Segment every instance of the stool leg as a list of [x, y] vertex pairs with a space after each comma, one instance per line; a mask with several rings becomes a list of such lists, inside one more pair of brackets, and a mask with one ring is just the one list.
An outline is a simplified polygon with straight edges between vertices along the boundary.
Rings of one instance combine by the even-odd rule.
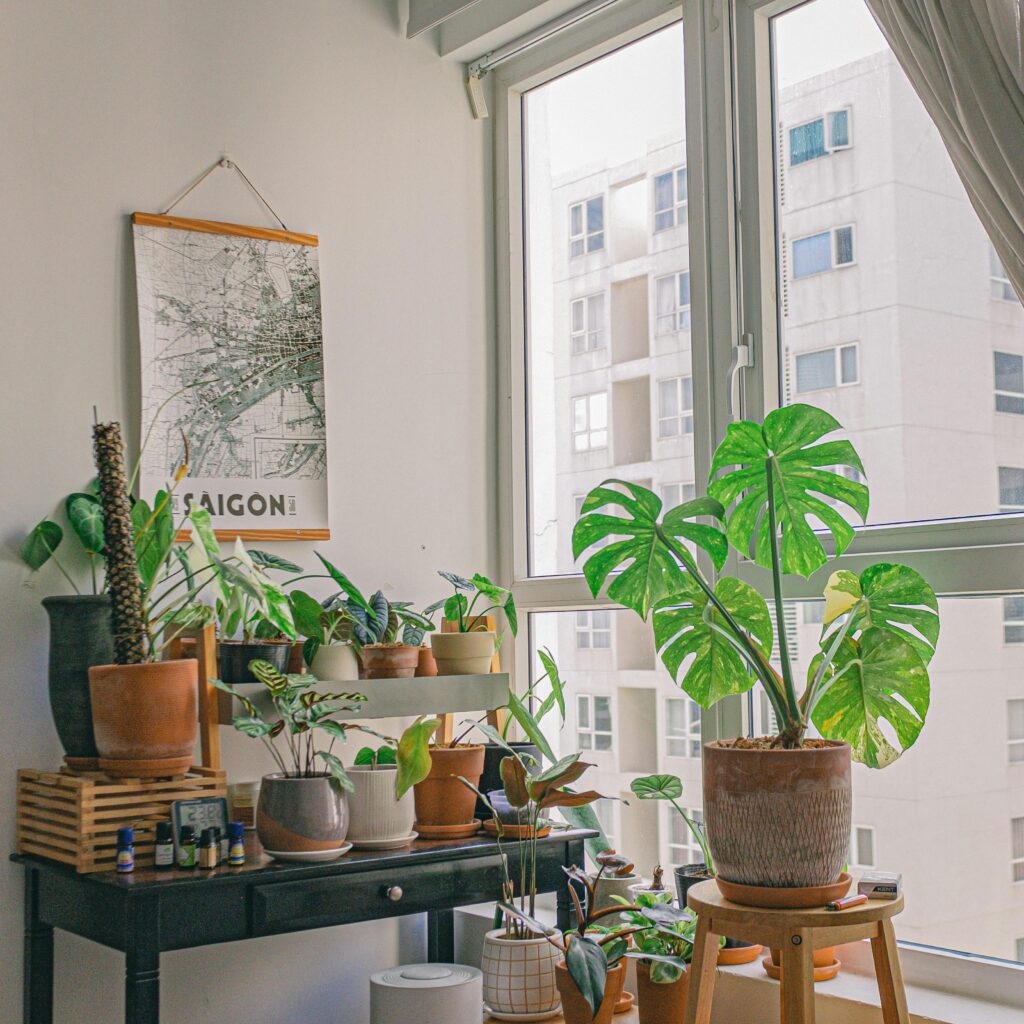
[[712, 922], [706, 915], [698, 916], [690, 969], [685, 1017], [685, 1024], [710, 1024], [713, 995], [716, 977], [717, 956], [719, 945], [719, 936], [711, 931]]
[[781, 951], [781, 967], [780, 994], [782, 1014], [782, 1024], [814, 1024], [815, 1016], [813, 978], [813, 948], [812, 933], [805, 929], [798, 929], [787, 935]]
[[879, 922], [877, 936], [870, 938], [884, 1024], [909, 1024], [910, 1020], [893, 924], [889, 918]]

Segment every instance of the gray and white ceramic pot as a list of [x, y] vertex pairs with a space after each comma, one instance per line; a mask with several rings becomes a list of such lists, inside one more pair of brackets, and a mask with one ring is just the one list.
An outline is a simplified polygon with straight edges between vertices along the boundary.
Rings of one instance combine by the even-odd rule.
[[288, 853], [332, 850], [343, 846], [348, 831], [349, 811], [345, 793], [326, 774], [302, 777], [274, 773], [263, 777], [257, 806], [256, 827], [259, 839], [265, 850]]

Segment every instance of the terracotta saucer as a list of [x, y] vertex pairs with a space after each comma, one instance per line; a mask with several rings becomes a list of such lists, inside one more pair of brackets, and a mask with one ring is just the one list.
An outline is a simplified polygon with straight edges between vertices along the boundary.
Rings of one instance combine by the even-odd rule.
[[[502, 838], [513, 839], [525, 839], [532, 838], [534, 830], [529, 825], [517, 825], [503, 824], [502, 829]], [[483, 829], [489, 836], [496, 837], [498, 833], [496, 824], [493, 819], [486, 819], [483, 823]], [[536, 833], [537, 837], [541, 838], [550, 834], [551, 826], [547, 825], [541, 827]]]
[[[834, 979], [840, 971], [841, 962], [837, 957], [831, 964], [821, 967], [813, 967], [813, 979], [815, 983]], [[762, 964], [768, 976], [775, 980], [781, 980], [781, 968], [775, 966], [770, 955], [762, 960]]]
[[420, 839], [453, 840], [471, 837], [478, 832], [481, 826], [481, 820], [474, 818], [471, 822], [452, 825], [430, 825], [415, 823], [414, 828]]
[[719, 948], [717, 962], [718, 966], [735, 966], [750, 963], [762, 952], [762, 945], [752, 945], [735, 947]]
[[790, 888], [754, 886], [731, 882], [717, 876], [715, 880], [722, 895], [727, 899], [737, 904], [772, 909], [805, 909], [823, 907], [828, 903], [844, 896], [850, 888], [851, 876], [844, 871], [834, 884], [819, 886]]
[[615, 1006], [613, 1013], [616, 1015], [627, 1012], [633, 1007], [635, 999], [634, 994], [624, 989]]

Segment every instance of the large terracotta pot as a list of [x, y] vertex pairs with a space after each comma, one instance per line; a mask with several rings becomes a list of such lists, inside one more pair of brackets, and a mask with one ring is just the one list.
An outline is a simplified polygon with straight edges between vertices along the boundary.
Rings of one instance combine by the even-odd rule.
[[460, 781], [460, 776], [478, 786], [483, 769], [484, 749], [482, 745], [460, 745], [454, 748], [430, 747], [431, 769], [428, 776], [414, 787], [416, 822], [425, 825], [456, 825], [473, 821], [476, 804], [476, 793]]
[[816, 741], [816, 745], [794, 750], [733, 748], [716, 741], [704, 744], [703, 767], [704, 811], [708, 839], [718, 875], [729, 881], [753, 886], [791, 888], [827, 885], [836, 881], [848, 856], [852, 808], [850, 746], [836, 741]]
[[688, 971], [684, 971], [679, 979], [670, 983], [658, 983], [651, 981], [649, 965], [638, 959], [636, 966], [637, 995], [639, 1024], [682, 1024], [684, 1016], [688, 989]]
[[566, 1024], [611, 1024], [616, 1005], [622, 992], [625, 976], [625, 969], [622, 962], [609, 969], [606, 980], [604, 998], [595, 1015], [591, 1015], [590, 1007], [579, 991], [574, 981], [570, 976], [563, 960], [556, 965], [555, 974], [557, 986], [561, 997], [564, 1020]]
[[489, 1013], [498, 1019], [516, 1019], [516, 1015], [530, 1014], [535, 1021], [543, 1014], [555, 1015], [561, 1002], [555, 979], [555, 970], [562, 957], [560, 950], [542, 937], [518, 940], [505, 937], [505, 929], [496, 929], [485, 934], [481, 963], [484, 1000]]
[[439, 675], [484, 674], [489, 672], [496, 646], [496, 635], [494, 631], [448, 632], [438, 632], [431, 634], [431, 646]]
[[94, 730], [101, 770], [113, 777], [152, 778], [183, 773], [192, 765], [197, 727], [197, 661], [192, 658], [134, 665], [106, 665], [89, 667], [89, 678]]
[[93, 595], [52, 596], [43, 599], [42, 604], [49, 617], [50, 632], [48, 686], [51, 711], [59, 739], [65, 751], [65, 760], [71, 768], [96, 769], [98, 755], [93, 728], [88, 670], [91, 666], [109, 664], [113, 658], [109, 594]]
[[400, 801], [395, 798], [396, 765], [381, 765], [375, 768], [368, 765], [354, 765], [346, 769], [354, 788], [348, 796], [350, 821], [347, 838], [353, 842], [371, 844], [407, 839], [412, 835], [415, 814], [413, 792], [406, 792]]
[[303, 777], [273, 773], [263, 777], [257, 808], [256, 827], [260, 841], [267, 852], [299, 853], [339, 849], [345, 841], [349, 822], [348, 807], [345, 794], [326, 774]]
[[369, 645], [362, 648], [362, 659], [365, 679], [412, 678], [415, 674], [419, 659], [419, 648], [402, 645]]
[[217, 645], [218, 659], [218, 670], [221, 680], [230, 685], [236, 685], [258, 682], [249, 669], [249, 663], [254, 660], [265, 660], [282, 673], [288, 672], [292, 656], [293, 646], [290, 641], [260, 641], [248, 642], [220, 640]]

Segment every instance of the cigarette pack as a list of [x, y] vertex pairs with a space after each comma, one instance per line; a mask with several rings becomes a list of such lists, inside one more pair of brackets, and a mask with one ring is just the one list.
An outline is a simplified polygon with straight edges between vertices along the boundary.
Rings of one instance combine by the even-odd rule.
[[898, 898], [902, 891], [902, 877], [900, 873], [895, 873], [874, 871], [864, 873], [858, 881], [857, 892], [866, 895], [871, 899], [883, 899], [894, 900]]

